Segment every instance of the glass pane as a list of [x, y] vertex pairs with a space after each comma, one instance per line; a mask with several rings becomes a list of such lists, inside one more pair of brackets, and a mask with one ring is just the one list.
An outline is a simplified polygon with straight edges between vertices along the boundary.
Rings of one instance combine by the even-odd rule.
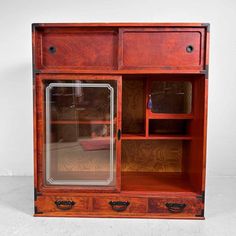
[[192, 101], [192, 86], [191, 82], [187, 82], [185, 81], [181, 82], [171, 81], [154, 81], [152, 82], [151, 91], [151, 96], [152, 106], [151, 111], [154, 113], [187, 113], [187, 114], [191, 113]]
[[117, 88], [116, 81], [98, 81], [84, 80], [82, 81], [47, 81], [45, 84], [45, 103], [46, 135], [46, 184], [53, 185], [111, 186], [115, 186], [115, 171], [116, 147], [114, 135], [116, 131], [116, 98]]

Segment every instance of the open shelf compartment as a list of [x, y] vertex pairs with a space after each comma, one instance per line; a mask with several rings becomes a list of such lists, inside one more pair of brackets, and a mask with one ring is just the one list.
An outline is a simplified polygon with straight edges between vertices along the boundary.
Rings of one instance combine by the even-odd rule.
[[121, 188], [122, 191], [135, 191], [148, 193], [149, 192], [194, 192], [188, 172], [186, 168], [190, 158], [189, 149], [192, 141], [174, 140], [124, 140], [122, 143]]

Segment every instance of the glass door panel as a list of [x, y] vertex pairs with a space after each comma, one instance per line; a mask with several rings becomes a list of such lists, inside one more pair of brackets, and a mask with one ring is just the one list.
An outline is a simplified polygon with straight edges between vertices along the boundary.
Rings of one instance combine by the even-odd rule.
[[153, 81], [151, 84], [151, 89], [149, 97], [149, 99], [151, 99], [152, 104], [151, 108], [151, 112], [156, 113], [164, 113], [183, 114], [187, 114], [191, 113], [192, 107], [192, 83], [187, 81]]
[[117, 100], [117, 80], [93, 80], [52, 81], [47, 80], [45, 84], [45, 114], [46, 152], [45, 162], [46, 184], [51, 185], [70, 185], [93, 186], [115, 186], [116, 174], [116, 143], [115, 136], [116, 132]]

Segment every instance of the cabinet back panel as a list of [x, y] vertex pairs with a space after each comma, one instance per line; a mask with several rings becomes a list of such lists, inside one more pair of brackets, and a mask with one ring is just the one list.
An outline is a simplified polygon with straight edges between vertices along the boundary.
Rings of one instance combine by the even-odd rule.
[[122, 102], [123, 106], [122, 111], [122, 133], [144, 133], [144, 128], [145, 114], [144, 103], [145, 99], [144, 95], [145, 87], [145, 80], [141, 78], [135, 79], [136, 78], [133, 78], [129, 79], [123, 79], [122, 86]]
[[151, 172], [182, 172], [182, 141], [174, 140], [170, 141], [150, 140], [127, 140], [122, 142], [122, 171]]

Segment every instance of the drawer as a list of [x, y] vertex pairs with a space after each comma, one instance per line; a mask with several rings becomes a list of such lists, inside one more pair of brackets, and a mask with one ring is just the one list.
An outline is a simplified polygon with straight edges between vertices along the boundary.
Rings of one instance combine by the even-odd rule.
[[167, 198], [161, 197], [156, 197], [154, 198], [149, 198], [148, 201], [148, 212], [150, 213], [165, 214], [174, 214], [174, 215], [178, 214], [182, 214], [194, 216], [199, 216], [202, 214], [203, 204], [201, 200], [202, 199], [198, 199], [195, 197], [184, 198], [176, 197], [165, 197]]
[[110, 197], [106, 198], [93, 198], [93, 211], [96, 212], [115, 214], [122, 213], [120, 214], [133, 213], [137, 213], [135, 214], [142, 213], [146, 213], [147, 209], [147, 199], [145, 198], [134, 198], [118, 197], [114, 197], [108, 198]]
[[76, 29], [72, 30], [68, 29], [47, 29], [40, 34], [42, 38], [40, 42], [42, 50], [41, 55], [41, 67], [49, 69], [57, 68], [72, 69], [113, 69], [117, 67], [117, 37], [118, 37], [116, 32], [112, 30], [82, 30]]
[[160, 69], [202, 69], [204, 62], [204, 37], [205, 32], [203, 28], [161, 28], [157, 29], [153, 28], [149, 29], [125, 29], [121, 30], [121, 52], [120, 67], [127, 69], [145, 69], [149, 68]]
[[55, 212], [81, 212], [88, 211], [89, 199], [90, 198], [84, 197], [61, 197], [43, 196], [39, 196], [36, 203], [37, 211], [38, 212], [46, 213]]

